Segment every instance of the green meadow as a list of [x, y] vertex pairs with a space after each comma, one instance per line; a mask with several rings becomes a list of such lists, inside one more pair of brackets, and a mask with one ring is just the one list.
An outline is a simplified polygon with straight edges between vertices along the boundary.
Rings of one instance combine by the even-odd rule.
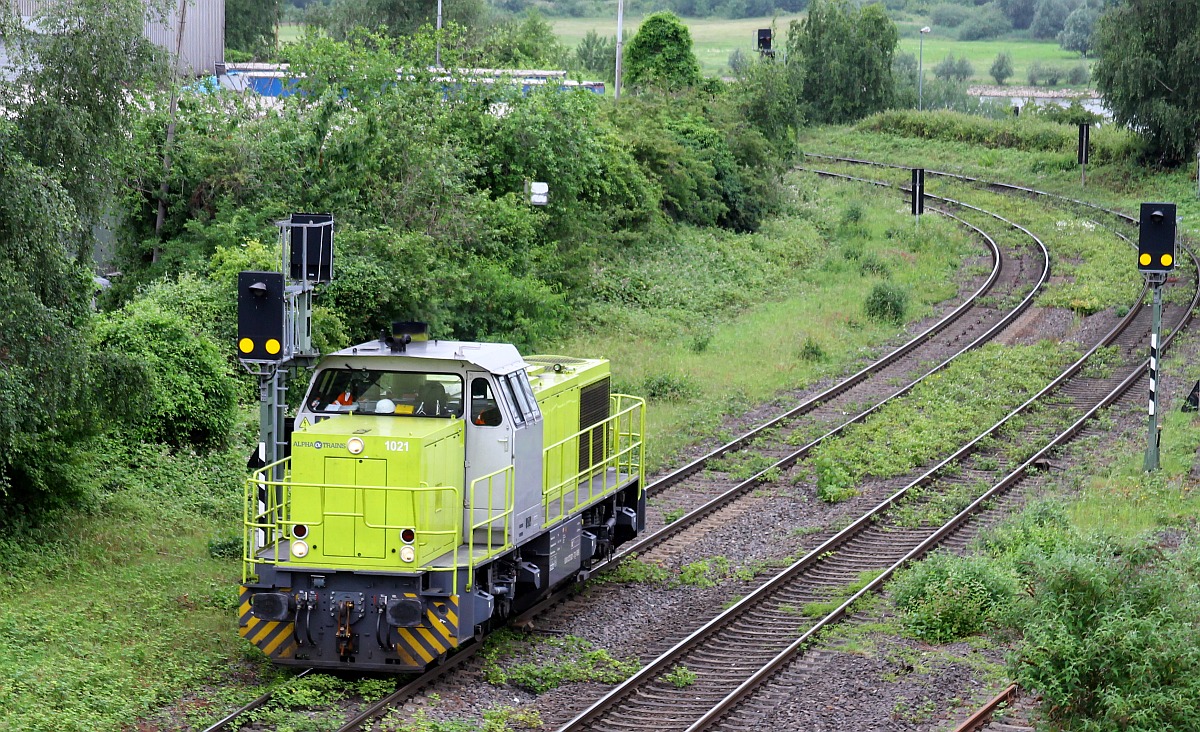
[[[694, 50], [704, 74], [711, 76], [729, 74], [728, 59], [733, 50], [740, 49], [747, 54], [754, 54], [756, 50], [756, 29], [774, 26], [776, 30], [777, 47], [783, 43], [790, 21], [804, 17], [800, 14], [785, 14], [772, 17], [751, 18], [734, 20], [722, 18], [684, 18], [693, 39]], [[568, 48], [574, 48], [591, 29], [603, 36], [616, 36], [616, 19], [615, 14], [610, 17], [573, 18], [548, 18], [556, 34]], [[642, 18], [628, 15], [624, 19], [626, 31], [629, 37], [636, 33]]]
[[[971, 83], [992, 84], [988, 71], [999, 52], [1008, 52], [1013, 58], [1014, 72], [1008, 86], [1026, 85], [1030, 65], [1037, 62], [1070, 68], [1080, 63], [1091, 63], [1073, 52], [1065, 51], [1055, 41], [1041, 41], [1019, 38], [963, 42], [936, 29], [925, 37], [923, 53], [927, 76], [932, 77], [932, 67], [948, 55], [966, 57], [975, 70]], [[684, 18], [693, 38], [695, 52], [704, 74], [711, 76], [729, 75], [728, 59], [736, 49], [753, 56], [756, 48], [756, 30], [773, 26], [776, 31], [776, 48], [783, 47], [790, 22], [803, 18], [803, 14], [782, 14], [777, 16], [741, 19], [709, 18]], [[591, 30], [603, 36], [616, 36], [616, 13], [609, 17], [547, 18], [559, 39], [572, 50]], [[919, 28], [927, 24], [919, 20], [895, 20], [901, 36], [898, 51], [918, 55], [920, 51]], [[279, 25], [279, 43], [297, 42], [303, 34], [303, 25], [286, 23]], [[627, 15], [624, 20], [628, 36], [635, 34], [643, 18]]]
[[[948, 56], [966, 57], [973, 67], [975, 72], [970, 82], [991, 85], [994, 81], [989, 74], [992, 63], [1001, 52], [1008, 52], [1012, 57], [1015, 74], [1007, 81], [1007, 86], [1022, 86], [1027, 84], [1029, 66], [1036, 62], [1070, 68], [1084, 62], [1090, 67], [1092, 61], [1080, 58], [1079, 54], [1062, 49], [1057, 42], [1014, 38], [962, 42], [949, 35], [940, 35], [936, 30], [925, 36], [923, 47], [923, 62], [928, 77], [932, 77], [932, 67]], [[922, 52], [919, 30], [921, 23], [912, 21], [896, 21], [901, 35], [898, 51], [920, 56]]]

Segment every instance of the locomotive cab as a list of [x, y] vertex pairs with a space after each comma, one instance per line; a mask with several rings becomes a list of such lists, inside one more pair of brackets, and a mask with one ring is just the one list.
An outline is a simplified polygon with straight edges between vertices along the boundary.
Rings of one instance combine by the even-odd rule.
[[402, 346], [380, 340], [334, 353], [321, 360], [295, 420], [290, 457], [257, 471], [247, 482], [241, 633], [281, 664], [334, 668], [353, 664], [361, 670], [418, 671], [476, 634], [532, 604], [644, 527], [643, 463], [644, 403], [635, 397], [610, 394], [607, 361], [550, 356], [523, 358], [512, 345], [419, 340]]

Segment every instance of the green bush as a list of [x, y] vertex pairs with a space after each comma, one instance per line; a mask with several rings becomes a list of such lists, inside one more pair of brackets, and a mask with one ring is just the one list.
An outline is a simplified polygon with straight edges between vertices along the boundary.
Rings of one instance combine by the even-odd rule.
[[1050, 717], [1070, 729], [1121, 732], [1200, 729], [1200, 647], [1196, 642], [1196, 628], [1200, 626], [1200, 556], [1195, 547], [1164, 553], [1155, 540], [1121, 543], [1094, 538], [1061, 549], [1033, 564], [1033, 605], [1024, 622], [1024, 641], [1012, 660], [1013, 679], [1042, 696]]
[[[1077, 143], [1077, 131], [1075, 127], [1022, 117], [1018, 118], [991, 119], [949, 111], [926, 112], [922, 114], [901, 110], [893, 110], [874, 115], [858, 124], [860, 129], [922, 139], [931, 139], [996, 148], [1009, 148], [1026, 151], [1040, 151], [1070, 154], [1073, 158]], [[1107, 125], [1095, 131], [1091, 138], [1091, 160], [1098, 164], [1134, 159], [1139, 153], [1139, 143], [1134, 135], [1116, 125]]]
[[882, 282], [875, 285], [869, 293], [864, 305], [864, 311], [867, 317], [880, 321], [893, 323], [898, 325], [903, 323], [908, 303], [908, 294], [902, 287], [888, 282]]
[[650, 376], [643, 382], [641, 390], [647, 399], [655, 401], [680, 401], [688, 399], [696, 394], [697, 388], [693, 381], [687, 376], [673, 373], [663, 373]]
[[972, 11], [965, 6], [956, 4], [945, 3], [934, 6], [929, 12], [929, 20], [932, 25], [950, 28], [956, 28], [972, 16]]
[[889, 588], [906, 628], [917, 637], [935, 643], [951, 642], [981, 633], [990, 626], [1008, 620], [1018, 593], [1016, 576], [1003, 565], [986, 558], [963, 557], [945, 552], [938, 552], [900, 572], [890, 584]]
[[827, 503], [838, 503], [852, 498], [858, 494], [855, 484], [854, 476], [844, 465], [828, 457], [822, 456], [814, 459], [814, 467], [817, 474], [817, 496]]
[[232, 426], [235, 415], [235, 384], [225, 355], [210, 338], [196, 331], [195, 327], [181, 316], [166, 310], [152, 300], [139, 300], [120, 310], [98, 318], [94, 331], [94, 364], [106, 403], [105, 414], [136, 439], [163, 442], [175, 446], [210, 446], [222, 441]]
[[1005, 34], [1012, 30], [1012, 23], [1002, 11], [990, 3], [980, 8], [960, 26], [958, 36], [959, 41], [971, 41], [989, 39]]

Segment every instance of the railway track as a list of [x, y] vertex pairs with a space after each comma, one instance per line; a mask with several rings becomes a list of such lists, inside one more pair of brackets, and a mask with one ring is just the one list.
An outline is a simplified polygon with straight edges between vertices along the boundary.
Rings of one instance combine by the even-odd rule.
[[[1005, 248], [980, 228], [949, 212], [943, 214], [977, 234], [991, 252], [992, 268], [982, 284], [959, 307], [888, 355], [721, 447], [648, 485], [647, 494], [660, 497], [674, 489], [696, 494], [695, 482], [702, 482], [707, 500], [683, 517], [632, 543], [593, 571], [604, 570], [632, 554], [649, 552], [657, 547], [668, 552], [681, 551], [691, 536], [702, 535], [711, 521], [761, 484], [768, 471], [790, 468], [823, 441], [868, 418], [890, 400], [900, 398], [922, 380], [947, 367], [957, 355], [987, 343], [1028, 308], [1049, 277], [1049, 253], [1038, 239], [1025, 231], [1029, 241], [1020, 248]], [[730, 453], [752, 447], [755, 451], [771, 455], [772, 464], [746, 480], [712, 481], [704, 467]], [[389, 705], [412, 696], [427, 684], [401, 690], [340, 728], [339, 732], [368, 728], [369, 720], [382, 714]], [[572, 593], [568, 587], [522, 615], [513, 624], [527, 625]], [[802, 418], [808, 426], [817, 425], [820, 436], [798, 448], [787, 445], [787, 438]], [[1008, 310], [978, 303], [988, 295], [995, 300], [1012, 300], [1015, 292], [1017, 304]], [[771, 444], [763, 446], [762, 435], [772, 434]], [[1013, 225], [997, 217], [1006, 227]]]
[[[946, 210], [948, 216], [975, 230], [992, 249], [994, 265], [985, 282], [962, 306], [888, 356], [712, 452], [648, 485], [648, 492], [659, 496], [683, 485], [685, 494], [698, 492], [686, 486], [698, 476], [705, 485], [701, 493], [716, 494], [692, 513], [652, 534], [612, 559], [617, 561], [633, 552], [646, 552], [659, 545], [670, 554], [673, 540], [679, 548], [680, 537], [703, 530], [704, 521], [763, 483], [764, 474], [773, 469], [788, 469], [821, 441], [833, 437], [848, 426], [866, 419], [890, 399], [899, 398], [921, 379], [947, 366], [953, 355], [978, 346], [994, 336], [1029, 306], [1038, 289], [1045, 283], [1049, 273], [1048, 253], [1033, 234], [1000, 217], [996, 219], [1030, 237], [1024, 251], [1007, 250], [977, 227]], [[705, 474], [706, 464], [751, 445], [775, 459], [771, 466], [745, 481], [711, 481]], [[341, 730], [363, 729], [384, 709], [417, 693], [471, 654], [469, 649], [453, 657], [448, 664], [413, 681], [346, 724]], [[762, 437], [765, 433], [785, 434], [797, 428], [802, 417], [809, 429], [818, 424], [821, 436], [798, 449], [787, 447], [786, 440], [774, 439], [764, 447]], [[1034, 286], [1026, 283], [1019, 306], [1007, 311], [979, 304], [981, 296], [1003, 292], [1010, 296], [1031, 273], [1037, 274]], [[839, 547], [814, 550], [806, 559], [832, 550], [850, 559], [863, 553], [862, 543], [844, 543], [839, 538], [862, 524], [863, 519], [824, 543], [821, 547]], [[823, 568], [813, 576], [822, 577], [811, 597], [818, 600], [825, 588], [845, 585], [845, 574]], [[224, 730], [237, 716], [237, 712], [205, 732]], [[961, 202], [945, 200], [943, 204], [965, 210], [982, 211]], [[561, 599], [557, 597], [525, 615], [532, 616]], [[931, 370], [917, 367], [930, 362], [939, 363]], [[718, 655], [713, 658], [727, 664], [728, 658]], [[1038, 252], [1038, 257], [1031, 261], [1030, 250]], [[789, 617], [794, 624], [798, 618], [793, 612]], [[919, 537], [914, 532], [907, 546]], [[847, 410], [854, 416], [845, 419]]]
[[[1033, 467], [1085, 428], [1090, 418], [1142, 380], [1147, 363], [1140, 357], [1149, 332], [1148, 308], [1133, 308], [1119, 326], [1045, 390], [924, 475], [904, 487], [878, 507], [681, 642], [561, 728], [619, 730], [762, 729], [779, 693], [798, 686], [806, 675], [819, 672], [820, 664], [803, 659], [804, 651], [822, 629], [847, 616], [854, 601], [875, 590], [903, 564], [916, 559], [968, 526], [974, 516], [996, 500], [1011, 501]], [[959, 490], [982, 481], [989, 486], [952, 519], [939, 526], [915, 527], [895, 520], [895, 509], [923, 487], [938, 486], [941, 492]], [[1032, 439], [1033, 455], [1017, 465], [994, 444], [1001, 431], [1052, 395], [1058, 403], [1052, 422], [1068, 422], [1047, 441]], [[876, 578], [811, 627], [798, 632], [797, 604], [825, 599], [827, 588], [846, 586], [865, 572], [877, 574]], [[1114, 344], [1122, 360], [1110, 374], [1087, 374], [1082, 369], [1097, 347]], [[1176, 331], [1186, 323], [1197, 301], [1194, 286], [1191, 305], [1170, 307], [1164, 321]], [[695, 679], [682, 692], [671, 679], [678, 668], [686, 668]], [[1029, 438], [1028, 429], [1022, 434], [1009, 431], [1006, 440]]]

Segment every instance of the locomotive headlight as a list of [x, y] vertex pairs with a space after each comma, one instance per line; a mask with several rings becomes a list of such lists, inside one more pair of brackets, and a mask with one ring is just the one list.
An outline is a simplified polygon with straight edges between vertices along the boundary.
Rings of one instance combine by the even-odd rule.
[[411, 546], [403, 546], [400, 551], [400, 557], [403, 562], [412, 562], [415, 558], [415, 549]]
[[309, 550], [307, 543], [303, 541], [297, 540], [292, 542], [291, 547], [291, 556], [295, 558], [302, 558], [306, 556]]
[[364, 448], [364, 443], [362, 439], [357, 437], [352, 437], [347, 440], [347, 449], [352, 455], [357, 455], [363, 452]]

